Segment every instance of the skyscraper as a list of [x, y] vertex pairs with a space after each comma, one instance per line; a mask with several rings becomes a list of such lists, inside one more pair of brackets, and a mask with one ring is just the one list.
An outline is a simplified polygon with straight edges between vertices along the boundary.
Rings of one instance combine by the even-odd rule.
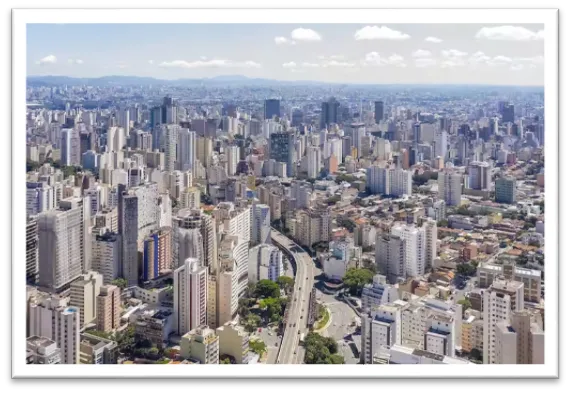
[[28, 283], [35, 283], [37, 279], [38, 269], [38, 224], [37, 217], [31, 217], [26, 224], [26, 279]]
[[118, 219], [119, 227], [119, 234], [121, 235], [122, 247], [121, 259], [122, 263], [121, 270], [121, 275], [127, 282], [128, 286], [133, 286], [138, 284], [139, 277], [138, 258], [138, 238], [139, 216], [139, 201], [137, 195], [128, 193], [125, 186], [120, 183], [119, 188]]
[[270, 231], [271, 231], [270, 224], [271, 226], [270, 215], [270, 206], [263, 204], [255, 204], [252, 209], [251, 236], [251, 241], [253, 245], [267, 243], [271, 243]]
[[266, 280], [277, 281], [278, 278], [283, 275], [283, 254], [277, 247], [269, 244], [261, 244], [249, 250], [248, 279], [249, 283], [256, 283], [261, 280]]
[[176, 125], [169, 124], [165, 126], [163, 131], [164, 135], [165, 169], [166, 171], [171, 172], [175, 170], [176, 156], [178, 136], [180, 130], [180, 126]]
[[438, 198], [445, 201], [446, 205], [451, 206], [459, 206], [461, 203], [461, 195], [462, 191], [463, 175], [447, 170], [438, 173]]
[[384, 119], [384, 102], [382, 101], [375, 101], [374, 106], [374, 113], [375, 123], [378, 124]]
[[178, 170], [184, 171], [191, 170], [197, 157], [196, 151], [197, 151], [196, 137], [196, 133], [186, 128], [182, 128], [178, 134], [177, 152]]
[[470, 163], [468, 168], [469, 184], [469, 189], [480, 190], [490, 190], [491, 186], [491, 175], [492, 169], [488, 162], [483, 162], [475, 161]]
[[321, 106], [321, 113], [320, 128], [322, 129], [326, 128], [331, 124], [338, 124], [340, 121], [340, 103], [332, 96], [327, 102], [323, 102]]
[[176, 328], [177, 334], [183, 335], [191, 330], [207, 323], [207, 309], [208, 277], [207, 268], [202, 266], [198, 260], [194, 258], [188, 258], [185, 263], [174, 271], [174, 309]]
[[275, 116], [277, 117], [281, 117], [280, 108], [280, 100], [276, 99], [266, 99], [264, 105], [264, 118], [267, 119], [271, 119]]
[[314, 146], [310, 146], [307, 148], [308, 168], [307, 172], [310, 179], [314, 179], [319, 176], [322, 168], [322, 162], [321, 151], [320, 147]]
[[61, 164], [69, 166], [77, 166], [81, 164], [81, 157], [80, 142], [79, 131], [72, 129], [63, 129], [61, 132]]
[[495, 183], [495, 201], [499, 203], [505, 203], [510, 204], [515, 203], [517, 199], [516, 192], [517, 188], [516, 183], [516, 179], [512, 177], [498, 178]]
[[103, 278], [101, 274], [93, 271], [89, 271], [78, 279], [71, 283], [70, 306], [77, 307], [80, 311], [80, 324], [81, 328], [94, 321], [97, 316], [97, 296], [99, 295], [101, 287], [103, 283]]
[[406, 276], [411, 277], [416, 277], [425, 273], [426, 241], [425, 229], [416, 227], [412, 225], [397, 224], [392, 227], [391, 233], [401, 238], [405, 243], [405, 266]]
[[397, 283], [399, 279], [405, 279], [406, 275], [405, 265], [406, 255], [405, 241], [398, 236], [384, 233], [378, 233], [375, 246], [375, 259], [378, 272], [382, 275], [386, 276], [388, 282], [391, 284]]
[[100, 288], [100, 293], [97, 297], [97, 330], [105, 332], [110, 332], [116, 329], [120, 326], [121, 305], [120, 292], [121, 292], [119, 287], [112, 285], [105, 285]]
[[167, 227], [163, 227], [156, 231], [154, 231], [144, 240], [143, 247], [143, 266], [142, 277], [143, 281], [151, 280], [157, 278], [161, 273], [172, 268], [172, 254], [171, 250], [172, 246], [171, 232], [171, 228]]

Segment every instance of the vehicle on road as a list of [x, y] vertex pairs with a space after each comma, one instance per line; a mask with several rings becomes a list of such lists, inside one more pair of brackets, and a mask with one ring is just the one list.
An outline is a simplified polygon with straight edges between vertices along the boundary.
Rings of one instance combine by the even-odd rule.
[[276, 348], [278, 345], [277, 341], [275, 344]]
[[303, 319], [303, 316], [301, 314], [300, 319]]

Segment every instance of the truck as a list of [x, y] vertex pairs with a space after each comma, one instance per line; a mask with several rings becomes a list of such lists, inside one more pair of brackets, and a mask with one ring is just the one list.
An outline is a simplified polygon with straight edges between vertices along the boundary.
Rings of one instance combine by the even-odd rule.
[[305, 335], [304, 333], [300, 335], [300, 337], [299, 342], [302, 343], [304, 342]]

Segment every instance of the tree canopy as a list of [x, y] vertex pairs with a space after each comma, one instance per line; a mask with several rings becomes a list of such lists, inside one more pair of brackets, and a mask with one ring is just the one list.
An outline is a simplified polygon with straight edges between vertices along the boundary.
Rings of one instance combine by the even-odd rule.
[[372, 282], [374, 274], [371, 270], [367, 269], [359, 268], [350, 268], [343, 277], [343, 281], [346, 286], [349, 290], [351, 294], [355, 295], [359, 295], [361, 293], [364, 286]]
[[280, 290], [279, 286], [275, 281], [267, 280], [261, 280], [257, 283], [256, 288], [256, 295], [261, 298], [276, 298], [280, 296]]
[[294, 279], [290, 277], [286, 276], [281, 276], [277, 279], [277, 283], [279, 287], [283, 290], [287, 292], [294, 288]]
[[470, 263], [462, 263], [457, 265], [457, 273], [464, 276], [472, 276], [477, 272], [477, 268]]
[[306, 364], [344, 364], [344, 357], [336, 352], [338, 352], [338, 346], [336, 341], [331, 337], [324, 337], [311, 331], [306, 337], [303, 344], [306, 351], [304, 360]]
[[110, 283], [120, 288], [121, 290], [127, 287], [128, 282], [123, 278], [117, 278]]

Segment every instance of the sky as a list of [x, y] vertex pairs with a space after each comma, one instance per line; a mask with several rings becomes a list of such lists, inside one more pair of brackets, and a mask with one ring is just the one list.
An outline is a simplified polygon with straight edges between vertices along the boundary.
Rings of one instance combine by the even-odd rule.
[[540, 85], [544, 84], [544, 55], [543, 26], [539, 24], [501, 25], [459, 24], [317, 24], [308, 25], [287, 24], [27, 24], [27, 72], [28, 76], [45, 75], [58, 75], [76, 77], [95, 77], [117, 75], [152, 77], [161, 79], [206, 78], [223, 75], [243, 75], [249, 77], [282, 80], [308, 80], [339, 83]]

